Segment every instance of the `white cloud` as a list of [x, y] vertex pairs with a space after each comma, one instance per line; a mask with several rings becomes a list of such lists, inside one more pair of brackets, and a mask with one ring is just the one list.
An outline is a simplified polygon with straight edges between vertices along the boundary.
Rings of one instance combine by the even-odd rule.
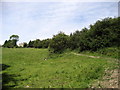
[[[116, 4], [118, 3], [82, 3], [74, 2], [70, 3], [60, 2], [61, 3], [53, 2], [54, 3], [49, 2], [45, 3], [46, 2], [38, 3], [27, 3], [29, 2], [23, 3], [17, 3], [13, 2], [15, 3], [3, 3], [3, 10], [4, 10], [2, 14], [3, 16], [3, 29], [2, 34], [5, 35], [1, 37], [4, 38], [1, 40], [5, 41], [4, 40], [8, 39], [9, 36], [13, 34], [18, 34], [20, 37], [20, 42], [24, 42], [24, 41], [28, 42], [31, 38], [32, 40], [35, 39], [39, 38], [42, 39], [52, 37], [52, 35], [57, 33], [59, 31], [63, 31], [68, 34], [71, 32], [73, 32], [78, 29], [80, 29], [84, 27], [86, 27], [90, 24], [94, 23], [97, 20], [105, 17], [117, 15]], [[112, 4], [112, 8], [111, 6]], [[114, 13], [111, 13], [112, 12]]]

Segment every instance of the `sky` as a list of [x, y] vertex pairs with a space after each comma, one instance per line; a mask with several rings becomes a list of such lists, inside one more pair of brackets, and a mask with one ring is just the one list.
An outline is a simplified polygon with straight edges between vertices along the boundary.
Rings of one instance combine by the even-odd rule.
[[3, 44], [5, 40], [8, 40], [11, 35], [16, 34], [14, 35], [19, 35], [19, 42], [17, 43], [26, 42], [28, 43], [31, 40], [39, 39], [43, 40], [42, 39], [52, 38], [52, 36], [56, 34], [60, 31], [62, 31], [67, 34], [69, 35], [71, 33], [77, 31], [75, 30], [80, 30], [85, 27], [89, 28], [90, 23], [91, 24], [93, 24], [98, 20], [99, 20], [103, 19], [107, 17], [117, 17], [118, 15], [118, 2], [1, 2], [0, 5], [0, 11], [2, 11], [2, 13], [0, 13], [0, 20], [2, 20], [2, 24], [1, 22], [2, 27], [0, 27], [0, 44]]

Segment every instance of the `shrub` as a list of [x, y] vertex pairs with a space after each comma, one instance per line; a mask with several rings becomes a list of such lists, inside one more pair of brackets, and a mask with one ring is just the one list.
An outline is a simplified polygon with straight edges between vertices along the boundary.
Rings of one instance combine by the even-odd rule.
[[49, 50], [51, 53], [62, 53], [67, 47], [68, 49], [69, 41], [69, 36], [65, 34], [62, 32], [61, 32], [56, 35], [54, 35], [50, 43]]

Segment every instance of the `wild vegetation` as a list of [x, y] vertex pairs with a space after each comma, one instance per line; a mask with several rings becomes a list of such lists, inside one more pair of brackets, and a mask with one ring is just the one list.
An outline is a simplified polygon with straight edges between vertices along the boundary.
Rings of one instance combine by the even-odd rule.
[[106, 67], [108, 70], [117, 69], [117, 64], [119, 63], [116, 63], [119, 55], [119, 50], [120, 34], [119, 36], [120, 30], [120, 17], [117, 18], [107, 18], [100, 20], [96, 21], [94, 24], [89, 26], [89, 28], [84, 28], [80, 31], [78, 30], [74, 32], [69, 35], [67, 35], [63, 32], [61, 32], [56, 35], [55, 35], [50, 39], [46, 39], [42, 40], [38, 39], [31, 41], [30, 39], [29, 43], [24, 43], [23, 48], [17, 46], [17, 41], [19, 40], [19, 36], [17, 35], [12, 35], [9, 40], [6, 40], [3, 46], [3, 56], [2, 61], [3, 61], [1, 65], [3, 66], [3, 87], [8, 88], [6, 87], [23, 88], [76, 88], [87, 88], [92, 87], [92, 83], [95, 81], [101, 80], [101, 79], [105, 74]]
[[[117, 23], [120, 23], [120, 17], [118, 18], [106, 18], [100, 21], [99, 19], [94, 25], [90, 25], [90, 29], [84, 28], [80, 31], [78, 31], [78, 30], [73, 33], [70, 34], [67, 39], [60, 38], [58, 37], [63, 37], [62, 34], [59, 34], [52, 38], [52, 42], [53, 41], [55, 42], [50, 44], [50, 48], [54, 48], [51, 46], [57, 47], [57, 44], [59, 44], [59, 45], [64, 47], [65, 45], [68, 46], [64, 48], [68, 48], [73, 50], [77, 49], [79, 52], [88, 50], [89, 51], [96, 51], [103, 48], [110, 47], [114, 47], [114, 46], [118, 47], [118, 43], [120, 40], [119, 36], [120, 30], [120, 25]], [[67, 42], [65, 43], [60, 43], [62, 42], [58, 39], [60, 39], [64, 42]], [[59, 52], [61, 48], [58, 47], [57, 49], [59, 49], [58, 52]], [[56, 40], [57, 42], [54, 41]], [[55, 47], [54, 49], [56, 49]], [[54, 39], [55, 38], [57, 39]]]

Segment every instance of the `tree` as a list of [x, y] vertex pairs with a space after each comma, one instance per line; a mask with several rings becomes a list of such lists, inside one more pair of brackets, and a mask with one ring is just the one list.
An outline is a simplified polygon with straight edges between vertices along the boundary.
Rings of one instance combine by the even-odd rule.
[[19, 41], [19, 36], [17, 35], [11, 35], [10, 38], [10, 40], [14, 40]]
[[42, 44], [42, 48], [48, 48], [50, 43], [50, 39], [45, 39], [41, 41]]
[[33, 44], [33, 47], [36, 48], [41, 48], [39, 47], [40, 45], [40, 40], [38, 39], [36, 39]]
[[25, 48], [27, 48], [27, 43], [25, 41], [23, 44], [24, 49]]
[[19, 36], [17, 35], [14, 35], [10, 36], [10, 39], [5, 41], [3, 47], [14, 48], [12, 47], [17, 47], [17, 41], [19, 40]]
[[54, 35], [50, 43], [49, 51], [52, 53], [62, 53], [67, 47], [68, 49], [69, 38], [70, 37], [62, 32], [61, 32], [56, 35]]
[[8, 42], [6, 39], [3, 45], [3, 47], [7, 47], [8, 45], [7, 46]]
[[12, 48], [16, 46], [16, 42], [13, 40], [7, 40], [9, 41], [6, 40], [3, 46], [5, 47]]
[[13, 47], [17, 47], [17, 41], [19, 41], [19, 36], [17, 35], [12, 35], [10, 36], [11, 44], [13, 44]]
[[119, 46], [118, 42], [120, 42], [119, 35], [120, 37], [119, 32], [120, 34], [120, 25], [117, 23], [120, 23], [120, 17], [116, 18], [107, 18], [100, 20], [96, 21], [96, 23], [92, 25], [90, 25], [90, 29], [84, 28], [80, 31], [78, 31], [78, 30], [73, 33], [70, 34], [70, 47], [72, 50], [77, 49], [80, 51], [91, 50], [91, 51], [95, 51], [101, 48], [109, 47], [114, 46]]
[[[74, 32], [74, 33], [70, 35], [70, 47], [72, 50], [76, 49], [80, 48], [78, 49], [83, 49], [82, 45], [83, 47], [83, 43], [84, 45], [86, 41], [86, 37], [85, 39], [88, 29], [86, 28], [84, 28], [80, 31], [78, 30]], [[86, 48], [85, 45], [84, 48]]]
[[33, 46], [34, 43], [35, 42], [30, 40], [28, 44], [28, 47], [33, 48], [34, 44]]

